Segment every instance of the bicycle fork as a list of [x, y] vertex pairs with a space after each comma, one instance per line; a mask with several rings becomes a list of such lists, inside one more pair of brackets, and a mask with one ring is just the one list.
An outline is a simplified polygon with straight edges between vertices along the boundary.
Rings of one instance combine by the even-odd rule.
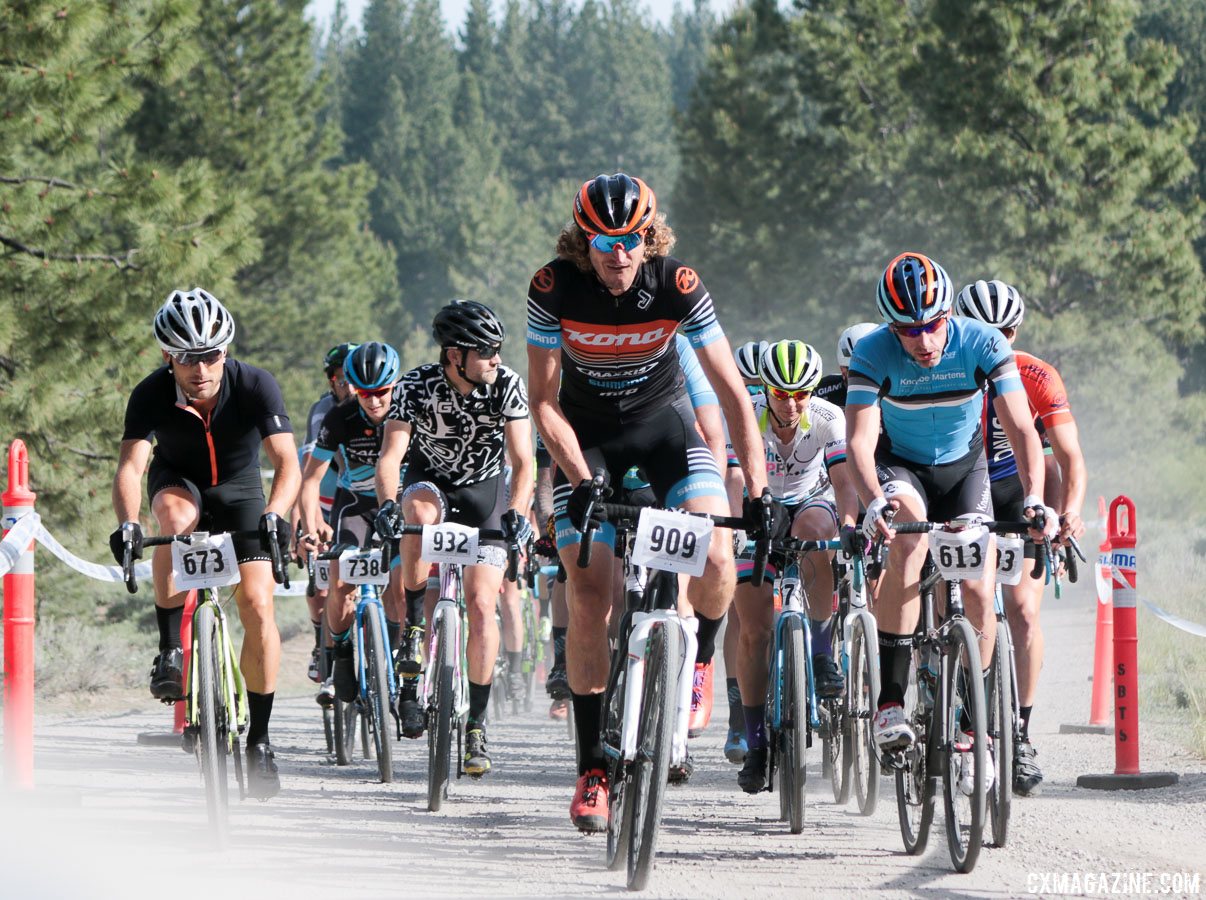
[[[646, 659], [646, 646], [650, 633], [655, 626], [678, 629], [682, 637], [683, 656], [678, 662], [677, 685], [678, 691], [671, 752], [671, 765], [681, 764], [687, 755], [687, 740], [694, 664], [697, 647], [698, 620], [694, 617], [682, 618], [673, 610], [657, 610], [653, 612], [633, 612], [632, 629], [629, 637], [625, 695], [620, 752], [625, 763], [636, 759], [642, 691]], [[669, 660], [668, 665], [674, 665], [677, 661]]]

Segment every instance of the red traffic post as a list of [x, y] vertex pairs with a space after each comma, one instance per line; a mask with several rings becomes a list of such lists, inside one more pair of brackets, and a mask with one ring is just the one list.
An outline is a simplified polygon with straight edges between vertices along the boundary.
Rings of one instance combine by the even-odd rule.
[[[6, 785], [11, 788], [32, 789], [34, 785], [33, 723], [34, 719], [34, 660], [35, 594], [34, 543], [32, 538], [15, 565], [3, 578], [4, 670], [4, 760]], [[27, 450], [22, 440], [15, 440], [10, 446], [8, 460], [8, 490], [1, 495], [3, 506], [3, 528], [5, 535], [24, 517], [33, 513], [36, 496], [29, 488]]]
[[1168, 786], [1176, 783], [1180, 776], [1171, 772], [1141, 773], [1139, 765], [1139, 708], [1137, 652], [1137, 519], [1134, 503], [1127, 496], [1119, 496], [1111, 503], [1108, 517], [1114, 615], [1114, 650], [1115, 772], [1111, 775], [1081, 775], [1076, 782], [1080, 787], [1111, 790], [1133, 790]]

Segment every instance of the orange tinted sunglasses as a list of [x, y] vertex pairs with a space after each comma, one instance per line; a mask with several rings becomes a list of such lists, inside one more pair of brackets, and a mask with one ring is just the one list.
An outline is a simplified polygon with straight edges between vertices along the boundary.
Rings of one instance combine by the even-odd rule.
[[768, 386], [767, 390], [771, 397], [777, 400], [784, 401], [791, 399], [804, 399], [811, 395], [812, 391], [808, 390], [800, 390], [790, 391]]

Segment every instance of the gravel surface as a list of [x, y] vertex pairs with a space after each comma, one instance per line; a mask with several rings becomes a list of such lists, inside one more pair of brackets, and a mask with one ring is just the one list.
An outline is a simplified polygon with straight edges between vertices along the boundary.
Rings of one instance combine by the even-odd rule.
[[[4, 795], [0, 843], [1, 897], [194, 897], [220, 890], [226, 897], [495, 897], [602, 896], [624, 894], [623, 876], [604, 869], [604, 838], [578, 835], [567, 815], [573, 777], [573, 752], [564, 724], [546, 718], [547, 700], [540, 696], [532, 712], [495, 722], [489, 732], [496, 769], [483, 781], [460, 780], [440, 814], [425, 812], [426, 741], [404, 742], [395, 750], [396, 783], [379, 785], [373, 761], [337, 768], [325, 753], [318, 710], [310, 696], [278, 697], [272, 731], [285, 789], [272, 802], [232, 802], [233, 848], [219, 854], [209, 844], [196, 764], [176, 749], [138, 745], [137, 734], [166, 730], [171, 713], [151, 707], [111, 715], [42, 715], [37, 723], [37, 789], [29, 795]], [[1178, 786], [1141, 792], [1099, 792], [1076, 788], [1078, 774], [1113, 772], [1112, 737], [1058, 734], [1060, 723], [1084, 723], [1089, 706], [1093, 627], [1092, 597], [1080, 591], [1046, 607], [1047, 661], [1031, 731], [1046, 778], [1041, 797], [1016, 800], [1007, 848], [986, 847], [973, 874], [952, 873], [939, 812], [926, 854], [916, 859], [903, 853], [891, 781], [883, 780], [879, 808], [869, 819], [834, 805], [829, 784], [820, 777], [819, 748], [811, 751], [805, 831], [793, 837], [779, 821], [777, 795], [746, 796], [736, 789], [736, 768], [723, 759], [724, 711], [720, 707], [709, 731], [692, 745], [698, 769], [690, 784], [668, 792], [656, 869], [645, 894], [652, 897], [851, 896], [856, 890], [901, 897], [919, 894], [984, 897], [1051, 895], [1063, 887], [1108, 894], [1142, 882], [1113, 881], [1111, 873], [1153, 873], [1150, 891], [1160, 891], [1159, 873], [1192, 873], [1206, 873], [1206, 766], [1149, 727], [1143, 729], [1142, 768], [1180, 773]], [[304, 669], [303, 653], [295, 648], [287, 665]], [[1104, 886], [1082, 878], [1108, 874]]]

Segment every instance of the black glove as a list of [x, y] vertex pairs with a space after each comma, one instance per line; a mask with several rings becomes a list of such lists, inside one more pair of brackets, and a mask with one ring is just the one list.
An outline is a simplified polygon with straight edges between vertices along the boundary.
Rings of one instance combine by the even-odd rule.
[[[791, 521], [786, 508], [782, 502], [772, 497], [769, 488], [764, 488], [762, 497], [754, 498], [747, 496], [743, 501], [743, 517], [747, 522], [747, 535], [752, 540], [768, 537], [774, 541], [787, 536], [790, 530]], [[770, 527], [769, 534], [765, 533], [764, 523], [765, 507], [763, 497], [769, 497], [770, 517]]]
[[852, 559], [862, 554], [865, 545], [865, 541], [860, 531], [854, 525], [846, 525], [841, 527], [839, 534], [839, 539], [842, 550], [846, 555]]
[[501, 529], [508, 543], [515, 543], [522, 547], [527, 544], [533, 532], [530, 522], [516, 510], [508, 509], [501, 515]]
[[374, 527], [378, 536], [385, 540], [396, 540], [402, 536], [403, 519], [401, 511], [394, 500], [388, 500], [381, 504], [374, 520]]
[[[567, 502], [566, 512], [571, 524], [577, 530], [584, 533], [587, 528], [586, 511], [591, 498], [592, 486], [592, 480], [582, 480], [572, 491]], [[589, 520], [597, 527], [607, 520], [605, 512], [597, 502]], [[611, 493], [607, 485], [608, 477], [604, 474], [604, 484], [603, 499], [610, 497]]]
[[543, 558], [553, 560], [558, 558], [555, 540], [543, 535], [534, 543], [534, 550], [535, 554]]
[[274, 532], [282, 555], [287, 554], [290, 545], [292, 534], [292, 527], [288, 521], [275, 513], [266, 513], [261, 516], [259, 527], [259, 533], [261, 546], [264, 551], [270, 553], [270, 544], [271, 536]]
[[142, 554], [144, 537], [140, 524], [136, 522], [125, 522], [109, 536], [110, 549], [118, 565], [123, 564], [125, 543], [129, 541], [132, 545], [131, 557], [136, 560], [141, 558]]

